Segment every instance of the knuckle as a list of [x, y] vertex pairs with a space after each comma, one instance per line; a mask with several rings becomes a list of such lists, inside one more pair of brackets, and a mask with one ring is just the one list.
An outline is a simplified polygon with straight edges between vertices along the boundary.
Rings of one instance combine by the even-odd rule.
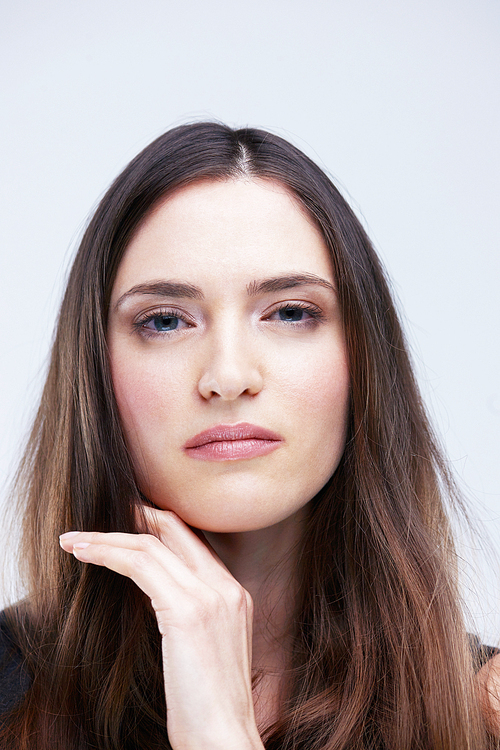
[[246, 592], [244, 588], [235, 582], [234, 584], [228, 586], [227, 591], [227, 598], [230, 603], [238, 609], [246, 608], [247, 600]]
[[199, 601], [199, 608], [202, 613], [220, 613], [224, 608], [224, 598], [217, 590], [209, 589]]
[[179, 521], [176, 515], [173, 511], [165, 510], [161, 511], [161, 515], [158, 515], [157, 520], [157, 528], [160, 533], [166, 533]]
[[167, 522], [177, 522], [179, 519], [177, 515], [174, 511], [166, 509], [168, 510], [162, 510], [161, 517]]
[[147, 551], [142, 550], [138, 550], [133, 552], [130, 557], [130, 563], [131, 567], [135, 570], [141, 570], [148, 569], [151, 565], [152, 560], [150, 556]]
[[148, 534], [140, 534], [138, 538], [138, 547], [140, 551], [148, 553], [153, 553], [158, 544], [158, 540], [155, 536]]
[[160, 538], [164, 537], [168, 539], [170, 535], [178, 533], [179, 528], [183, 526], [184, 524], [176, 513], [170, 510], [161, 511], [161, 515], [158, 520], [158, 529], [160, 533]]
[[93, 561], [98, 565], [102, 566], [106, 566], [107, 562], [107, 553], [108, 551], [105, 545], [101, 545], [94, 542], [94, 546], [90, 549], [92, 549], [92, 553]]

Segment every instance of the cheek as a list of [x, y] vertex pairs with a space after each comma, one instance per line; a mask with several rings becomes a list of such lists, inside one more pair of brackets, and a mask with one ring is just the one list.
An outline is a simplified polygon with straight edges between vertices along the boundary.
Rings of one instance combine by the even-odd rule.
[[147, 421], [157, 408], [159, 394], [155, 382], [151, 383], [146, 373], [124, 368], [113, 370], [113, 381], [115, 394], [122, 420], [125, 424], [139, 428], [143, 421]]
[[350, 384], [348, 364], [343, 348], [319, 351], [316, 356], [305, 356], [296, 362], [292, 374], [288, 374], [287, 386], [284, 390], [287, 403], [282, 404], [283, 409], [297, 416], [296, 430], [299, 429], [309, 464], [304, 467], [305, 472], [317, 472], [322, 481], [326, 482], [335, 470], [343, 452], [346, 438], [350, 399]]
[[305, 352], [304, 356], [295, 359], [294, 364], [282, 372], [283, 395], [293, 407], [293, 411], [300, 411], [314, 419], [340, 427], [342, 432], [346, 421], [349, 401], [349, 373], [347, 361], [343, 348], [332, 347], [331, 349], [321, 349], [316, 352]]
[[220, 466], [185, 465], [178, 450], [189, 433], [187, 415], [191, 415], [195, 424], [203, 424], [208, 417], [198, 397], [192, 363], [187, 356], [178, 361], [172, 358], [134, 356], [129, 352], [112, 358], [111, 367], [116, 399], [127, 443], [132, 456], [138, 479], [145, 494], [152, 496], [161, 508], [167, 493], [185, 497], [190, 474], [197, 494], [204, 486], [210, 497], [210, 506], [215, 502], [209, 491], [213, 483], [213, 495], [218, 497], [222, 486], [229, 499], [235, 494], [247, 497], [251, 488], [256, 495], [255, 508], [261, 507], [263, 501], [258, 492], [258, 487], [275, 502], [284, 492], [297, 507], [318, 492], [336, 469], [344, 448], [349, 401], [349, 380], [347, 364], [342, 345], [322, 342], [320, 346], [308, 347], [302, 351], [268, 351], [265, 358], [264, 389], [253, 402], [242, 402], [242, 417], [268, 426], [286, 435], [288, 450], [273, 455], [269, 462], [270, 469], [255, 467], [247, 474], [232, 467], [224, 478]]
[[185, 388], [180, 387], [184, 380], [185, 374], [178, 372], [171, 366], [167, 368], [163, 364], [145, 358], [137, 359], [115, 357], [111, 366], [114, 391], [127, 442], [136, 457], [139, 445], [144, 445], [144, 441], [149, 442], [155, 441], [168, 420], [169, 426], [175, 424], [177, 411], [182, 403], [182, 398]]

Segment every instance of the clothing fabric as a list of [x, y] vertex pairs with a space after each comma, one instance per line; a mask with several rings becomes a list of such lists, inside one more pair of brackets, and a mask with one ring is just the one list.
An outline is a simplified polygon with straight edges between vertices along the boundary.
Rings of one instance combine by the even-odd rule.
[[[21, 651], [16, 645], [6, 623], [5, 613], [0, 611], [0, 715], [10, 711], [24, 696], [30, 686], [30, 677], [26, 669], [23, 665], [23, 657]], [[500, 650], [482, 644], [477, 636], [469, 635], [476, 672]]]
[[22, 699], [29, 687], [30, 683], [30, 678], [28, 673], [23, 666], [23, 658], [21, 652], [14, 642], [5, 621], [5, 613], [0, 611], [0, 715], [9, 711]]
[[482, 644], [478, 636], [470, 634], [468, 635], [472, 653], [475, 672], [477, 672], [494, 656], [500, 652], [497, 648]]

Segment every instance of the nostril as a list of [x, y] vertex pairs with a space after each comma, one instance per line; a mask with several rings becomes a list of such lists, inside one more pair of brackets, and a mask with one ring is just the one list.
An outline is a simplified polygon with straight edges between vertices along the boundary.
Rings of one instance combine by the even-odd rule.
[[262, 389], [263, 383], [261, 376], [256, 369], [243, 374], [230, 377], [229, 375], [216, 377], [213, 373], [207, 373], [201, 377], [198, 385], [198, 389], [202, 397], [208, 400], [215, 396], [219, 397], [223, 400], [230, 401], [235, 400], [243, 395], [255, 395]]

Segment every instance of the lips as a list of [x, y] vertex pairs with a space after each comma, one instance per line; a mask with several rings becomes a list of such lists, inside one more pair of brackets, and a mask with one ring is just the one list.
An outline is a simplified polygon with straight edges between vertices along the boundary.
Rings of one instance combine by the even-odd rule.
[[246, 459], [268, 454], [278, 448], [283, 442], [283, 438], [278, 434], [265, 428], [247, 423], [217, 425], [196, 435], [187, 441], [184, 447], [187, 454], [194, 458], [216, 461]]

